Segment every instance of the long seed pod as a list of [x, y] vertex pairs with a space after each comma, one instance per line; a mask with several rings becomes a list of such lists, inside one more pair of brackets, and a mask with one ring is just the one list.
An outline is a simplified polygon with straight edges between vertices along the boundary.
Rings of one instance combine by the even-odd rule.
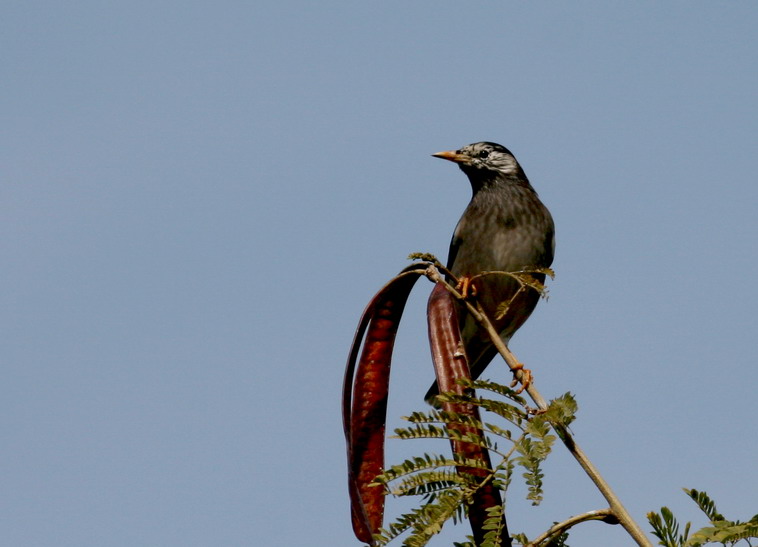
[[[463, 395], [465, 388], [457, 383], [458, 379], [471, 379], [466, 356], [462, 345], [457, 310], [457, 304], [442, 282], [438, 282], [429, 298], [427, 311], [430, 345], [438, 384], [440, 392], [455, 392]], [[492, 486], [491, 482], [486, 482], [479, 487], [473, 496], [468, 510], [473, 535], [477, 546], [483, 542], [486, 531], [484, 527], [488, 509], [502, 504], [499, 490]], [[458, 473], [473, 476], [483, 480], [487, 477], [492, 466], [488, 451], [480, 445], [451, 439], [453, 453], [461, 459], [482, 461], [486, 468], [463, 466], [457, 466]], [[481, 422], [478, 406], [445, 402], [442, 405], [444, 411], [470, 417]], [[480, 428], [460, 423], [447, 423], [449, 430], [455, 430], [460, 436], [473, 435], [484, 439], [484, 434]], [[511, 543], [504, 514], [503, 515], [500, 538], [501, 545], [510, 547]]]
[[[384, 511], [384, 492], [382, 486], [368, 486], [384, 469], [384, 447], [387, 401], [391, 361], [395, 338], [406, 302], [412, 288], [419, 277], [424, 274], [424, 265], [413, 264], [406, 268], [379, 291], [365, 309], [357, 328], [347, 362], [343, 387], [343, 422], [347, 448], [349, 488], [353, 529], [356, 536], [360, 541], [374, 545], [373, 535], [382, 526]], [[363, 348], [358, 361], [358, 355], [363, 341]]]

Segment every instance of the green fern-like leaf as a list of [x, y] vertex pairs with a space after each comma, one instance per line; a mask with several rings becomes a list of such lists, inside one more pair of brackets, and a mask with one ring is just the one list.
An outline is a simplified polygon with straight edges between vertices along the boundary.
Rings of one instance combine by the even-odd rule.
[[480, 379], [475, 381], [467, 380], [459, 380], [459, 383], [465, 387], [467, 387], [478, 390], [489, 391], [510, 399], [521, 407], [526, 406], [526, 399], [518, 394], [516, 391], [507, 386], [502, 385], [488, 380]]
[[448, 433], [445, 427], [439, 427], [432, 424], [427, 425], [419, 425], [407, 428], [396, 428], [394, 431], [394, 438], [403, 439], [414, 439], [431, 438], [435, 439], [446, 438], [448, 437]]
[[513, 435], [511, 431], [500, 427], [495, 424], [485, 423], [483, 428], [487, 432], [507, 440], [509, 441], [513, 439]]
[[487, 509], [487, 517], [483, 525], [482, 529], [486, 531], [480, 547], [502, 547], [501, 537], [503, 532], [503, 521], [504, 507], [501, 505], [496, 505]]
[[385, 485], [400, 478], [417, 472], [448, 467], [453, 467], [459, 465], [457, 461], [440, 455], [435, 455], [425, 454], [421, 457], [416, 457], [406, 460], [399, 464], [394, 465], [387, 469], [375, 479], [375, 483]]
[[497, 415], [509, 422], [518, 428], [523, 429], [525, 423], [528, 421], [529, 417], [524, 410], [513, 405], [502, 401], [487, 399], [478, 399], [475, 403], [483, 409]]
[[397, 465], [394, 465], [383, 473], [389, 480], [393, 480], [401, 476], [407, 475], [418, 471], [442, 467], [450, 465], [450, 460], [443, 456], [425, 454], [421, 457], [416, 457], [408, 459]]
[[544, 547], [569, 547], [567, 540], [569, 536], [568, 532], [564, 532], [552, 537]]
[[523, 533], [512, 533], [511, 536], [512, 540], [516, 543], [520, 545], [528, 545], [530, 542], [527, 535]]
[[578, 406], [573, 394], [567, 392], [563, 395], [550, 401], [547, 410], [543, 413], [545, 417], [550, 423], [567, 427], [574, 421]]
[[418, 518], [416, 510], [412, 512], [400, 515], [395, 521], [388, 524], [387, 528], [380, 529], [374, 536], [377, 545], [385, 545], [387, 544], [404, 533], [412, 527]]
[[456, 456], [450, 458], [440, 455], [436, 455], [424, 454], [424, 457], [416, 457], [406, 460], [399, 464], [394, 465], [387, 469], [375, 479], [374, 484], [386, 486], [392, 482], [407, 476], [417, 473], [426, 471], [457, 467], [461, 466], [488, 470], [487, 465], [480, 460], [476, 459], [463, 458]]
[[697, 547], [710, 543], [732, 544], [742, 540], [758, 539], [758, 524], [750, 523], [736, 523], [724, 520], [719, 520], [712, 526], [703, 528], [694, 533], [686, 543], [684, 547]]
[[445, 522], [451, 519], [455, 522], [463, 516], [464, 510], [464, 499], [461, 491], [445, 491], [432, 503], [428, 503], [413, 512], [415, 517], [410, 528], [412, 533], [404, 541], [404, 545], [408, 547], [424, 547], [432, 537], [440, 532]]
[[[519, 278], [515, 276], [511, 276], [516, 278], [521, 284], [521, 287], [513, 294], [509, 300], [501, 302], [496, 307], [494, 319], [496, 320], [500, 320], [505, 317], [514, 301], [519, 297], [521, 293], [527, 290], [527, 284], [525, 283]], [[545, 287], [540, 284], [538, 285], [543, 288], [534, 288], [542, 294], [541, 290]], [[539, 283], [535, 279], [534, 282]]]
[[544, 274], [552, 280], [556, 279], [555, 278], [555, 272], [553, 269], [546, 267], [539, 267], [541, 268], [536, 268], [530, 271], [533, 273], [540, 273]]
[[528, 434], [538, 439], [544, 439], [550, 435], [551, 427], [545, 414], [540, 414], [531, 419], [526, 425], [524, 431]]
[[532, 501], [532, 505], [539, 505], [543, 498], [542, 485], [543, 475], [540, 468], [540, 464], [545, 453], [543, 443], [535, 442], [530, 437], [525, 437], [516, 443], [516, 449], [520, 455], [514, 459], [524, 470], [523, 476], [528, 487], [528, 491], [526, 499]]
[[711, 522], [726, 520], [717, 510], [715, 503], [705, 492], [700, 492], [694, 489], [683, 489], [685, 493], [689, 496], [708, 517]]
[[410, 416], [406, 416], [402, 417], [402, 419], [412, 423], [442, 423], [439, 411], [433, 410], [428, 412], [421, 412], [417, 411], [413, 412]]
[[711, 522], [711, 526], [704, 527], [693, 534], [686, 543], [685, 547], [697, 547], [709, 543], [733, 544], [742, 540], [758, 539], [758, 515], [754, 516], [749, 522], [729, 521], [717, 510], [715, 502], [704, 492], [693, 489], [683, 489], [686, 493], [708, 517]]
[[513, 471], [515, 466], [514, 462], [510, 459], [505, 459], [497, 469], [493, 478], [493, 484], [503, 492], [507, 492], [508, 489], [512, 480]]
[[478, 435], [471, 431], [460, 432], [453, 428], [450, 428], [447, 433], [450, 440], [465, 442], [487, 449], [493, 449], [493, 443], [489, 437]]
[[435, 264], [440, 264], [436, 256], [430, 253], [420, 252], [416, 252], [409, 254], [407, 258], [410, 260], [418, 260], [428, 262]]
[[647, 516], [649, 522], [653, 528], [653, 534], [660, 540], [658, 544], [667, 547], [683, 547], [687, 538], [688, 524], [683, 535], [679, 535], [679, 524], [670, 509], [664, 506], [659, 513], [649, 512]]
[[[429, 412], [415, 412], [403, 419], [412, 423], [427, 423], [431, 424], [436, 423], [440, 424], [455, 423], [459, 423], [478, 427], [482, 426], [481, 422], [470, 416], [454, 412], [438, 410], [434, 410]], [[460, 401], [469, 403], [470, 398], [463, 396], [454, 396]]]
[[472, 486], [472, 481], [465, 475], [458, 474], [456, 471], [446, 469], [426, 472], [420, 472], [407, 476], [393, 485], [390, 491], [395, 496], [427, 495], [452, 488]]

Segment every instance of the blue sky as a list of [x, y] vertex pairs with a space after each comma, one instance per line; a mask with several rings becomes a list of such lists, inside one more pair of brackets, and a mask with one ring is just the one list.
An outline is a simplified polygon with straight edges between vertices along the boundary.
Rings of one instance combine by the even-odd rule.
[[[523, 3], [519, 2], [260, 2], [6, 2], [0, 11], [2, 84], [0, 332], [3, 379], [0, 394], [3, 453], [0, 475], [3, 544], [19, 546], [357, 545], [350, 530], [339, 400], [345, 356], [357, 318], [370, 296], [418, 250], [445, 257], [450, 234], [471, 193], [463, 173], [429, 154], [486, 139], [511, 148], [556, 220], [558, 245], [551, 293], [510, 346], [535, 373], [537, 387], [549, 398], [571, 390], [581, 407], [573, 432], [639, 522], [663, 505], [703, 526], [681, 487], [707, 490], [726, 516], [746, 520], [756, 512], [756, 369], [756, 149], [758, 74], [755, 69], [758, 8], [754, 3], [648, 2]], [[532, 535], [573, 514], [606, 506], [561, 448], [546, 467], [546, 501], [535, 510], [516, 487], [509, 499], [510, 528]], [[391, 424], [418, 408], [432, 376], [424, 320], [428, 284], [418, 284], [399, 334], [390, 405]], [[576, 531], [572, 545], [629, 545], [620, 529], [591, 523]], [[413, 453], [448, 449], [444, 444], [393, 442], [388, 447], [391, 462]], [[449, 545], [467, 533], [462, 527], [446, 529], [431, 545]], [[487, 373], [501, 382], [509, 376], [494, 364]]]

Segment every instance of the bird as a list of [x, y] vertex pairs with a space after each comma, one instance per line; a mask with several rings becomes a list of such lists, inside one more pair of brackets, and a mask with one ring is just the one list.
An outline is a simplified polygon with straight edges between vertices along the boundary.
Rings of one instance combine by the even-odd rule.
[[[553, 219], [548, 209], [541, 201], [514, 155], [504, 146], [491, 142], [477, 142], [458, 149], [436, 153], [432, 156], [456, 163], [468, 178], [472, 189], [472, 197], [456, 226], [449, 247], [447, 269], [478, 301], [506, 345], [533, 312], [541, 294], [532, 288], [525, 288], [513, 277], [501, 275], [474, 276], [484, 271], [501, 271], [510, 272], [548, 268], [552, 264], [555, 252], [555, 228]], [[462, 342], [468, 361], [472, 379], [477, 379], [496, 355], [497, 351], [487, 333], [482, 330], [471, 315], [466, 312], [465, 305], [459, 302], [458, 311]], [[436, 381], [425, 395], [425, 400], [433, 405], [438, 389]], [[504, 315], [498, 319], [498, 307], [511, 301]], [[544, 283], [545, 273], [531, 273], [540, 283]]]

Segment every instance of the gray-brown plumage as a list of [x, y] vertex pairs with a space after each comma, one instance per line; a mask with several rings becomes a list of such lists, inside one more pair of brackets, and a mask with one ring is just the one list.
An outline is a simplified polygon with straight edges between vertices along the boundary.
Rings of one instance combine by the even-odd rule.
[[[450, 246], [447, 267], [458, 279], [473, 276], [483, 271], [515, 271], [532, 268], [545, 268], [551, 265], [554, 254], [554, 224], [550, 213], [540, 200], [514, 156], [503, 146], [488, 141], [468, 145], [458, 150], [437, 153], [433, 156], [455, 162], [468, 177], [474, 194], [455, 229]], [[479, 301], [506, 343], [534, 310], [540, 295], [536, 290], [526, 289], [516, 296], [504, 317], [495, 321], [498, 306], [514, 297], [520, 286], [512, 277], [492, 275], [476, 279], [473, 283]], [[460, 305], [459, 313], [463, 341], [470, 366], [472, 378], [478, 378], [497, 352], [486, 334], [479, 329], [475, 322]], [[438, 393], [436, 382], [427, 393], [426, 400], [430, 401]], [[543, 283], [544, 274], [534, 274]]]

